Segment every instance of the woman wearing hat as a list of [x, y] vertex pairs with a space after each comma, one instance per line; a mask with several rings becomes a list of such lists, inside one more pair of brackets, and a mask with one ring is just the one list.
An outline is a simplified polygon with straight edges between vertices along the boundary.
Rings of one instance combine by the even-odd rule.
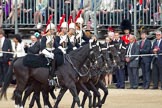
[[37, 31], [34, 35], [31, 35], [30, 40], [31, 38], [31, 43], [25, 47], [26, 52], [30, 54], [39, 54], [40, 50], [40, 40], [39, 42], [40, 35]]

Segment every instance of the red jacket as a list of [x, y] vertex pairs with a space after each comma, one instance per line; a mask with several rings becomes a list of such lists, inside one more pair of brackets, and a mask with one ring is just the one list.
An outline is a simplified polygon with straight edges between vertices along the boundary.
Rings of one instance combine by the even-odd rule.
[[122, 42], [123, 40], [126, 45], [129, 44], [130, 40], [129, 42], [129, 36], [131, 35], [123, 35], [121, 38]]

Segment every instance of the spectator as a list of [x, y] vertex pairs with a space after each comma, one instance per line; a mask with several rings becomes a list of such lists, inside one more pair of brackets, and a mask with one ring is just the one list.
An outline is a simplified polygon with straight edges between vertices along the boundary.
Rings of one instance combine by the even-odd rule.
[[9, 60], [12, 56], [13, 55], [1, 52], [2, 51], [10, 52], [12, 50], [11, 41], [9, 39], [5, 38], [4, 30], [0, 28], [0, 86], [1, 88], [3, 81], [4, 83], [4, 77], [5, 79], [8, 68], [8, 62]]
[[[35, 0], [24, 0], [23, 7], [22, 6], [23, 9], [21, 13], [21, 19], [22, 17], [21, 21], [23, 21], [23, 23], [27, 24], [28, 23], [32, 23], [33, 21], [32, 17], [33, 18], [34, 11], [35, 13], [35, 7], [34, 9], [35, 5]], [[31, 21], [31, 19], [32, 19], [32, 20]]]
[[[150, 84], [150, 73], [151, 69], [150, 71], [151, 63], [151, 57], [149, 56], [145, 56], [147, 57], [140, 57], [140, 65], [142, 69], [143, 81], [143, 87], [144, 89], [148, 89]], [[141, 40], [139, 45], [140, 47], [140, 54], [150, 54], [151, 48], [151, 41], [147, 39], [147, 35], [145, 31], [144, 30], [141, 34], [141, 38], [143, 40]]]
[[[105, 77], [105, 83], [106, 87], [107, 87], [112, 84], [113, 77], [112, 72], [113, 71], [107, 71], [107, 75]], [[106, 46], [111, 44], [112, 42], [111, 38], [110, 37], [106, 37], [105, 42]]]
[[2, 0], [0, 0], [0, 29], [2, 27], [3, 19], [3, 4]]
[[[153, 62], [153, 70], [152, 75], [153, 85], [153, 89], [158, 89], [158, 84], [160, 80], [161, 86], [161, 91], [162, 89], [162, 55], [160, 55], [156, 55], [155, 57], [154, 55]], [[156, 34], [156, 39], [153, 44], [152, 51], [154, 54], [159, 54], [160, 53], [161, 54], [162, 52], [162, 35], [161, 31], [157, 31]]]
[[3, 13], [5, 17], [8, 17], [11, 10], [11, 3], [12, 5], [11, 0], [2, 0], [4, 1], [3, 4], [4, 5], [3, 9]]
[[[160, 8], [160, 4], [158, 0], [144, 0], [143, 2], [143, 6], [144, 18], [143, 17], [144, 22], [143, 20], [144, 24], [151, 24], [151, 21], [153, 21], [154, 18], [154, 23], [156, 23], [156, 21], [160, 21], [160, 14], [159, 14], [161, 10]], [[150, 20], [151, 18], [152, 20]]]
[[[120, 24], [121, 20], [126, 19], [130, 19], [130, 10], [132, 6], [131, 3], [132, 5], [132, 0], [116, 0], [115, 5], [115, 19], [119, 18], [121, 19], [118, 19]], [[118, 16], [119, 14], [120, 16], [121, 17]]]
[[11, 11], [8, 18], [7, 19], [8, 22], [12, 17], [11, 24], [13, 25], [15, 21], [15, 9], [17, 9], [18, 15], [19, 17], [20, 15], [23, 2], [22, 0], [17, 0], [17, 6], [15, 8], [16, 3], [15, 5], [15, 0], [13, 0], [11, 3]]
[[[132, 16], [130, 17], [134, 18], [134, 12], [136, 12], [136, 18], [137, 16], [136, 20], [137, 18], [137, 23], [139, 23], [142, 19], [142, 4], [140, 4], [140, 0], [135, 0], [137, 1], [136, 6], [136, 11], [134, 11], [135, 6], [134, 8], [134, 2], [132, 2], [131, 7], [130, 13]], [[134, 19], [133, 18], [133, 20], [134, 20]]]
[[[82, 13], [84, 20], [86, 17], [86, 13], [91, 9], [91, 0], [74, 0], [74, 10], [77, 14], [79, 10], [82, 9]], [[86, 23], [87, 19], [86, 18], [85, 22], [86, 24], [87, 22]]]
[[48, 16], [52, 14], [54, 14], [55, 10], [55, 0], [48, 0], [48, 8], [46, 8], [46, 16]]
[[39, 19], [42, 24], [43, 22], [43, 16], [47, 15], [45, 13], [45, 12], [47, 5], [47, 0], [36, 0], [36, 11], [34, 15], [34, 23], [37, 25], [39, 23]]
[[102, 0], [96, 0], [96, 7], [94, 7], [94, 4], [95, 0], [91, 0], [91, 6], [90, 10], [86, 11], [84, 17], [85, 21], [84, 22], [86, 25], [90, 19], [91, 23], [91, 27], [94, 28], [94, 23], [99, 23], [95, 21], [94, 20], [96, 16], [94, 15], [95, 11], [94, 13], [94, 8], [96, 8], [97, 14], [98, 14], [100, 6]]
[[128, 73], [130, 82], [130, 89], [137, 89], [138, 87], [138, 66], [139, 58], [137, 57], [133, 57], [130, 55], [139, 55], [139, 47], [136, 41], [134, 40], [136, 40], [135, 36], [131, 35], [130, 34], [129, 39], [130, 43], [128, 48], [127, 51], [127, 55], [126, 60]]
[[16, 53], [15, 54], [14, 57], [17, 58], [22, 57], [26, 55], [25, 52], [24, 47], [25, 47], [23, 42], [22, 41], [22, 40], [19, 34], [16, 34], [13, 39], [12, 47], [12, 51]]
[[25, 51], [30, 54], [39, 54], [40, 50], [40, 40], [39, 42], [40, 35], [37, 31], [34, 35], [31, 35], [30, 40], [31, 38], [31, 43], [30, 44], [25, 46]]
[[9, 14], [11, 7], [11, 0], [0, 0], [0, 27], [2, 27], [3, 21], [3, 19], [9, 16]]
[[104, 23], [99, 23], [102, 24], [110, 24], [112, 19], [111, 18], [111, 13], [114, 9], [115, 3], [114, 5], [114, 0], [102, 0], [101, 5], [100, 3], [100, 8], [99, 21]]

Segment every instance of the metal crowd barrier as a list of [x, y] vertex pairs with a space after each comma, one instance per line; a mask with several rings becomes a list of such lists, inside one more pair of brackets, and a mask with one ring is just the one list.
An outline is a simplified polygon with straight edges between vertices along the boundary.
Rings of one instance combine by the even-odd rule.
[[[39, 6], [38, 0], [0, 0], [0, 27], [1, 25], [5, 28], [8, 28], [15, 27], [15, 31], [18, 32], [18, 28], [30, 28], [35, 26], [36, 24], [41, 22], [43, 25], [45, 25], [48, 19], [49, 15], [53, 14], [53, 19], [52, 19], [55, 24], [59, 24], [59, 20], [62, 15], [66, 13], [65, 20], [68, 21], [69, 16], [72, 15], [74, 20], [75, 19], [77, 11], [75, 10], [78, 10], [82, 8], [86, 10], [85, 11], [82, 15], [86, 22], [84, 23], [85, 25], [89, 24], [89, 19], [93, 20], [90, 22], [95, 24], [91, 27], [95, 27], [96, 30], [95, 23], [93, 22], [96, 22], [98, 26], [120, 26], [121, 21], [124, 19], [130, 19], [132, 23], [135, 27], [138, 26], [162, 26], [162, 11], [161, 14], [162, 8], [162, 0], [150, 0], [150, 3], [145, 2], [148, 0], [138, 0], [140, 1], [144, 1], [139, 6], [135, 4], [138, 1], [134, 0], [121, 0], [109, 0], [105, 0], [113, 2], [110, 6], [108, 3], [106, 8], [101, 8], [101, 2], [106, 1], [104, 0], [83, 0], [84, 4], [82, 7], [79, 3], [76, 3], [82, 0], [42, 0], [43, 2], [43, 6]], [[37, 23], [36, 19], [39, 15], [38, 13], [36, 16], [36, 12], [40, 12], [40, 15], [39, 20]], [[15, 5], [15, 7], [21, 7], [19, 8], [13, 8], [12, 5]], [[90, 5], [89, 5], [85, 3], [89, 1], [90, 1]], [[147, 10], [144, 11], [144, 7], [146, 9], [147, 6]], [[83, 7], [87, 5], [86, 9]], [[102, 11], [105, 10], [105, 13]], [[41, 17], [42, 17], [42, 21], [41, 21]]]

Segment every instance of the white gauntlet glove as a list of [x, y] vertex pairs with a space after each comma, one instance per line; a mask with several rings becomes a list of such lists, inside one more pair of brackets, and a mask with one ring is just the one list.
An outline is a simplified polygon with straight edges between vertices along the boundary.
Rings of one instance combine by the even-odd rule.
[[76, 50], [77, 48], [78, 47], [73, 47], [73, 50]]
[[53, 53], [48, 51], [45, 49], [43, 51], [42, 49], [42, 54], [46, 55], [44, 56], [52, 59], [54, 59], [54, 54]]
[[64, 53], [62, 54], [66, 54], [66, 52], [64, 48], [60, 46], [58, 48]]

